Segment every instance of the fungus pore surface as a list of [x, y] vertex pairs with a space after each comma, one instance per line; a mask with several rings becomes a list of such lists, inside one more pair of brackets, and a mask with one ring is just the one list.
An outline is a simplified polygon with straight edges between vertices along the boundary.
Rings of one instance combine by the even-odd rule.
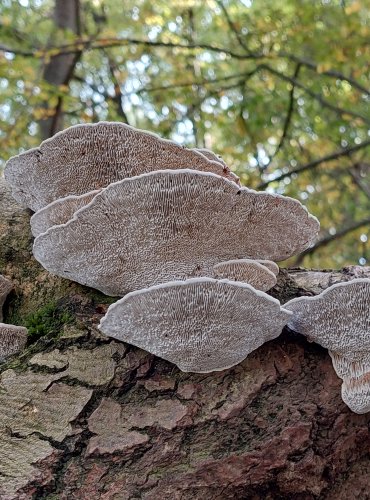
[[24, 327], [11, 325], [0, 323], [0, 363], [9, 356], [17, 353], [25, 347], [27, 340], [28, 330]]
[[95, 190], [79, 196], [72, 195], [56, 200], [38, 211], [30, 219], [32, 235], [35, 237], [47, 231], [51, 227], [53, 226], [67, 223], [73, 216], [76, 211], [89, 203], [100, 190]]
[[218, 263], [213, 268], [215, 278], [220, 279], [224, 278], [229, 280], [245, 282], [251, 285], [255, 288], [262, 291], [266, 291], [270, 289], [275, 285], [277, 281], [275, 273], [271, 271], [268, 267], [255, 260], [249, 259], [237, 259]]
[[109, 308], [99, 327], [104, 334], [137, 346], [174, 363], [183, 371], [190, 371], [199, 373], [224, 370], [240, 362], [249, 354], [267, 341], [276, 338], [281, 332], [291, 313], [281, 308], [278, 301], [244, 283], [208, 278], [196, 278], [183, 281], [166, 283], [130, 293]]
[[153, 171], [167, 169], [187, 168], [214, 173], [239, 183], [238, 177], [225, 165], [220, 160], [214, 161], [201, 152], [186, 148], [149, 132], [137, 129], [122, 123], [101, 122], [96, 124], [83, 124], [73, 126], [44, 141], [38, 148], [32, 149], [10, 159], [6, 165], [4, 175], [11, 187], [13, 196], [19, 203], [36, 211], [56, 200], [71, 195], [79, 195], [105, 187], [115, 181]]
[[122, 295], [130, 291], [169, 281], [199, 276], [213, 276], [213, 265], [222, 261], [245, 257], [282, 260], [306, 249], [316, 238], [319, 227], [318, 221], [297, 201], [287, 197], [249, 190], [216, 175], [192, 170], [168, 170], [155, 172], [117, 182], [104, 189], [86, 206], [78, 210], [69, 222], [51, 228], [37, 237], [34, 243], [34, 256], [50, 272], [98, 289], [109, 295]]
[[283, 306], [294, 313], [288, 323], [289, 328], [304, 335], [310, 340], [318, 343], [329, 350], [346, 357], [349, 360], [355, 361], [358, 356], [358, 352], [368, 352], [370, 348], [370, 316], [369, 312], [370, 296], [370, 279], [357, 279], [350, 281], [336, 284], [325, 290], [321, 294], [311, 297], [303, 297], [295, 298]]

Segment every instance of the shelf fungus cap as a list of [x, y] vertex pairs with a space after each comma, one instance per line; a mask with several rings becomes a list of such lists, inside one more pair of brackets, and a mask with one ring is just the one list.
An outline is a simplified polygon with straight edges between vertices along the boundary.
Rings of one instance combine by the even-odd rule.
[[[267, 291], [274, 287], [277, 281], [275, 272], [273, 272], [265, 265], [256, 260], [250, 259], [236, 259], [217, 263], [213, 268], [214, 272], [213, 276], [217, 279], [225, 278], [230, 280], [244, 282], [249, 284], [255, 288], [262, 291]], [[270, 263], [278, 267], [274, 262]]]
[[227, 165], [220, 155], [218, 155], [212, 151], [206, 148], [194, 148], [194, 150], [202, 154], [212, 161], [215, 161], [219, 163], [225, 167], [227, 167]]
[[293, 299], [283, 306], [294, 313], [288, 323], [289, 328], [304, 335], [310, 340], [318, 343], [333, 352], [345, 356], [348, 360], [355, 361], [360, 352], [370, 352], [370, 316], [369, 312], [370, 298], [370, 279], [357, 279], [350, 281], [336, 284], [328, 288], [318, 295], [311, 297], [301, 297]]
[[3, 316], [2, 309], [7, 296], [13, 288], [11, 281], [6, 278], [2, 275], [0, 275], [0, 321], [2, 321]]
[[101, 321], [99, 328], [106, 335], [135, 345], [176, 364], [182, 371], [202, 373], [227, 369], [242, 361], [245, 357], [264, 343], [279, 336], [291, 313], [281, 308], [278, 301], [262, 292], [256, 290], [248, 284], [210, 278], [194, 278], [189, 280], [166, 283], [130, 293], [114, 304], [110, 306], [107, 313]]
[[167, 170], [154, 172], [116, 182], [104, 189], [86, 206], [76, 211], [73, 217], [67, 223], [52, 227], [35, 239], [33, 251], [36, 259], [49, 271], [55, 274], [98, 289], [108, 295], [123, 295], [129, 291], [165, 282], [199, 276], [213, 276], [213, 265], [223, 261], [239, 258], [282, 260], [306, 249], [316, 238], [320, 223], [297, 200], [264, 192], [256, 192], [243, 187], [214, 174], [189, 170]]
[[72, 195], [56, 200], [38, 211], [31, 217], [30, 221], [32, 234], [35, 237], [47, 231], [51, 227], [53, 226], [67, 223], [73, 216], [77, 210], [87, 205], [101, 190], [95, 190], [79, 196]]
[[342, 398], [346, 405], [354, 412], [360, 414], [366, 413], [370, 411], [370, 350], [363, 352], [353, 352], [351, 357], [355, 359], [349, 360], [344, 356], [331, 351], [329, 353], [332, 359], [333, 366], [338, 376], [343, 379], [341, 394], [342, 392]]
[[238, 183], [239, 179], [228, 167], [219, 161], [215, 161], [195, 150], [189, 149], [149, 132], [137, 129], [123, 123], [102, 122], [95, 124], [86, 124], [76, 125], [58, 133], [45, 141], [37, 148], [32, 149], [12, 158], [7, 162], [4, 173], [6, 179], [12, 188], [13, 197], [22, 205], [37, 211], [57, 199], [72, 195], [80, 195], [93, 190], [102, 188], [119, 180], [157, 170], [185, 168], [215, 173]]
[[28, 330], [24, 327], [11, 325], [0, 323], [0, 362], [4, 361], [8, 357], [19, 352], [25, 347], [27, 340]]

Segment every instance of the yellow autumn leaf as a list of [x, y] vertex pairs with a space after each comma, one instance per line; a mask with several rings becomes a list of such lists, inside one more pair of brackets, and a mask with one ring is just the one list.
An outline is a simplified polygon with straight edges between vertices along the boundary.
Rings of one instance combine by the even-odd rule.
[[11, 20], [10, 16], [2, 16], [0, 19], [0, 21], [1, 25], [5, 26], [9, 26], [11, 24]]
[[355, 13], [360, 11], [362, 6], [360, 1], [356, 1], [349, 5], [345, 8], [345, 13], [348, 15]]
[[323, 73], [331, 69], [331, 63], [325, 62], [327, 63], [321, 63], [317, 65], [317, 73]]

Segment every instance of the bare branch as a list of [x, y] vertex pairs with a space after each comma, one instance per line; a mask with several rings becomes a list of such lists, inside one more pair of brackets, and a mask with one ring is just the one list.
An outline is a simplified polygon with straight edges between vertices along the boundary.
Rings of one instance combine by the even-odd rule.
[[297, 167], [289, 172], [283, 173], [279, 175], [274, 178], [264, 182], [259, 185], [257, 189], [264, 189], [273, 182], [278, 182], [294, 174], [298, 174], [304, 171], [316, 168], [321, 164], [327, 162], [332, 161], [340, 157], [349, 156], [353, 153], [360, 150], [370, 146], [370, 138], [354, 146], [349, 146], [345, 148], [325, 156], [312, 161], [306, 164]]
[[[352, 85], [355, 88], [367, 96], [370, 96], [370, 90], [366, 88], [360, 84], [355, 80], [349, 76], [344, 76], [341, 72], [334, 70], [323, 71], [321, 74], [327, 76], [338, 79], [342, 81], [346, 81]], [[319, 65], [309, 60], [282, 51], [278, 54], [282, 57], [290, 60], [300, 64], [316, 72], [317, 72]]]
[[[264, 170], [266, 170], [283, 146], [284, 142], [285, 142], [293, 113], [294, 105], [294, 98], [295, 84], [292, 85], [289, 95], [289, 102], [288, 109], [285, 120], [282, 134], [278, 145], [275, 151], [271, 156], [268, 162], [264, 167]], [[299, 62], [296, 66], [293, 77], [295, 79], [298, 77], [301, 66]]]
[[361, 119], [365, 123], [370, 124], [370, 119], [360, 114], [347, 109], [341, 108], [332, 104], [324, 99], [321, 95], [316, 93], [312, 91], [294, 78], [288, 76], [276, 70], [270, 66], [266, 64], [262, 64], [259, 66], [280, 78], [303, 90], [306, 93], [316, 100], [324, 107], [330, 109], [340, 116], [345, 114], [357, 118]]
[[247, 54], [251, 54], [251, 52], [245, 43], [240, 33], [237, 29], [228, 12], [228, 11], [221, 0], [216, 0], [217, 5], [219, 6], [223, 13], [230, 29], [234, 34], [241, 48], [246, 51]]
[[322, 248], [331, 242], [344, 236], [351, 232], [356, 230], [364, 226], [370, 225], [370, 216], [360, 221], [358, 221], [346, 226], [337, 232], [333, 235], [328, 235], [319, 240], [316, 244], [299, 255], [296, 260], [295, 265], [300, 265], [305, 257], [315, 252], [318, 248]]

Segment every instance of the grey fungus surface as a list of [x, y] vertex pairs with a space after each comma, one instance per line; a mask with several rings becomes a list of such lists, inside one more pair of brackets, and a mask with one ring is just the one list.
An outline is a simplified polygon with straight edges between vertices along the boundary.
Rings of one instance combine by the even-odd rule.
[[293, 299], [283, 306], [294, 313], [288, 324], [289, 328], [304, 335], [310, 340], [318, 343], [324, 347], [351, 360], [356, 360], [357, 352], [370, 351], [370, 316], [369, 312], [370, 300], [370, 279], [355, 279], [351, 281], [336, 284], [328, 288], [318, 295], [311, 297], [301, 297]]
[[27, 340], [28, 330], [24, 327], [11, 325], [0, 323], [0, 362], [4, 361], [8, 357], [21, 351], [25, 347]]
[[231, 280], [244, 282], [249, 284], [258, 290], [267, 291], [274, 287], [277, 281], [276, 274], [267, 267], [256, 260], [250, 259], [234, 259], [216, 264], [213, 268], [214, 272], [213, 276], [217, 279], [223, 279], [223, 278]]
[[3, 314], [2, 309], [6, 299], [8, 295], [13, 288], [12, 282], [6, 278], [2, 275], [0, 275], [0, 320], [1, 322], [3, 318]]
[[334, 369], [339, 377], [343, 379], [342, 388], [342, 398], [349, 408], [356, 413], [366, 413], [370, 411], [370, 279], [356, 279], [348, 282], [335, 284], [317, 296], [295, 298], [283, 306], [294, 313], [288, 323], [289, 328], [306, 336], [309, 340], [314, 341], [327, 348], [332, 359]]
[[268, 269], [276, 276], [278, 276], [280, 270], [278, 265], [274, 262], [270, 260], [268, 260], [256, 259], [256, 263], [257, 262], [264, 266]]
[[73, 195], [58, 199], [38, 211], [31, 217], [30, 221], [32, 234], [35, 237], [47, 231], [51, 227], [53, 226], [67, 223], [73, 216], [77, 210], [87, 205], [101, 190], [95, 190], [79, 196]]
[[196, 151], [202, 154], [208, 158], [210, 160], [215, 161], [219, 163], [224, 167], [227, 167], [227, 165], [220, 155], [218, 155], [212, 151], [206, 148], [194, 148], [194, 151]]
[[278, 301], [244, 283], [208, 278], [194, 278], [184, 281], [166, 283], [130, 293], [114, 304], [110, 306], [106, 315], [101, 321], [99, 328], [106, 335], [137, 346], [176, 364], [182, 371], [202, 373], [227, 369], [242, 361], [245, 357], [264, 343], [279, 336], [291, 313], [281, 308]]
[[32, 149], [12, 158], [7, 162], [4, 173], [7, 182], [11, 185], [13, 197], [23, 206], [28, 207], [36, 212], [53, 201], [71, 195], [79, 195], [105, 187], [116, 181], [157, 170], [185, 168], [215, 173], [238, 183], [239, 179], [229, 168], [220, 161], [215, 161], [198, 151], [186, 148], [149, 132], [137, 129], [122, 123], [100, 122], [96, 124], [83, 124], [73, 126], [44, 141], [38, 148]]
[[282, 196], [249, 190], [214, 174], [187, 170], [167, 170], [154, 172], [123, 180], [110, 185], [95, 196], [88, 205], [78, 210], [68, 223], [53, 227], [36, 238], [34, 244], [34, 256], [50, 272], [100, 290], [107, 295], [123, 295], [129, 291], [165, 282], [199, 276], [212, 276], [214, 265], [222, 261], [240, 258], [283, 260], [306, 249], [316, 238], [320, 224], [298, 201]]

